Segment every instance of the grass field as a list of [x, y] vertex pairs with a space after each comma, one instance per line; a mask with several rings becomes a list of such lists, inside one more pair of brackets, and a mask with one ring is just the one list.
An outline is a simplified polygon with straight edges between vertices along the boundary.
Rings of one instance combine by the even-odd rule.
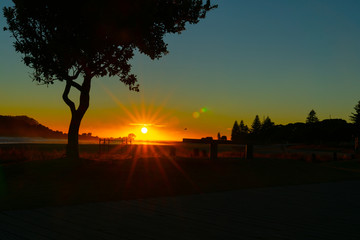
[[[9, 146], [6, 147], [18, 155], [23, 154], [24, 159], [12, 162], [4, 161], [0, 167], [0, 210], [32, 208], [43, 206], [66, 205], [91, 202], [179, 195], [231, 190], [245, 188], [263, 187], [351, 180], [360, 180], [360, 163], [357, 159], [342, 161], [334, 161], [322, 163], [310, 163], [303, 161], [288, 159], [257, 158], [252, 160], [246, 160], [239, 157], [225, 157], [212, 162], [203, 156], [191, 157], [192, 151], [176, 148], [176, 157], [171, 156], [171, 146], [146, 146], [118, 149], [109, 149], [106, 154], [101, 155], [94, 146], [82, 146], [82, 159], [78, 161], [63, 158], [63, 146], [54, 145], [50, 146], [33, 146], [18, 146], [18, 153]], [[30, 158], [29, 154], [36, 154]]]

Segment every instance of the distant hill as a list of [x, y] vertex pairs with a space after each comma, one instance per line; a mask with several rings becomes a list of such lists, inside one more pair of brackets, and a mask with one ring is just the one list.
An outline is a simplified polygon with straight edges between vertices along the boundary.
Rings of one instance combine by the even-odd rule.
[[[34, 119], [27, 116], [4, 116], [0, 115], [0, 136], [7, 137], [39, 137], [48, 138], [63, 139], [67, 138], [67, 134], [60, 131], [54, 131], [43, 125]], [[90, 135], [92, 134], [84, 134], [78, 138], [82, 139], [92, 139], [97, 138]]]
[[67, 135], [60, 131], [56, 131], [52, 130], [36, 121], [36, 120], [27, 116], [4, 116], [0, 115], [0, 136], [13, 137], [33, 137], [56, 138], [67, 138]]

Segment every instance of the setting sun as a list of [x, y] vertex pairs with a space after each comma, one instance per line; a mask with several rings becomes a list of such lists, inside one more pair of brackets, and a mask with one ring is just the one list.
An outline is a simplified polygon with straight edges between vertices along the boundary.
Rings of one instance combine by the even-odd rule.
[[148, 129], [145, 127], [144, 126], [141, 130], [142, 133], [145, 134], [148, 132]]

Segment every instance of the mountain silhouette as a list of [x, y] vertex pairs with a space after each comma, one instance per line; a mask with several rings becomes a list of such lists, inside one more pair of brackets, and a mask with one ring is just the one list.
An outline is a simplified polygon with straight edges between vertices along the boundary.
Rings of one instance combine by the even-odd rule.
[[[39, 137], [48, 138], [65, 139], [67, 138], [67, 134], [60, 131], [55, 131], [41, 124], [36, 120], [27, 116], [6, 116], [0, 115], [0, 137]], [[85, 139], [93, 138], [90, 133], [81, 135], [81, 139]]]

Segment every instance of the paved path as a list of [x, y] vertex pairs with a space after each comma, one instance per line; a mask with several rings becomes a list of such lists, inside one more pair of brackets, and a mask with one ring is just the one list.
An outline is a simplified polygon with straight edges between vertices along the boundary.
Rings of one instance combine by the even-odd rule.
[[112, 202], [94, 203], [72, 206], [50, 207], [28, 210], [6, 211], [0, 213], [0, 239], [34, 239], [38, 240], [45, 239], [169, 239], [278, 239], [360, 239], [360, 181], [345, 182], [279, 187], [252, 189], [215, 193], [173, 197]]

